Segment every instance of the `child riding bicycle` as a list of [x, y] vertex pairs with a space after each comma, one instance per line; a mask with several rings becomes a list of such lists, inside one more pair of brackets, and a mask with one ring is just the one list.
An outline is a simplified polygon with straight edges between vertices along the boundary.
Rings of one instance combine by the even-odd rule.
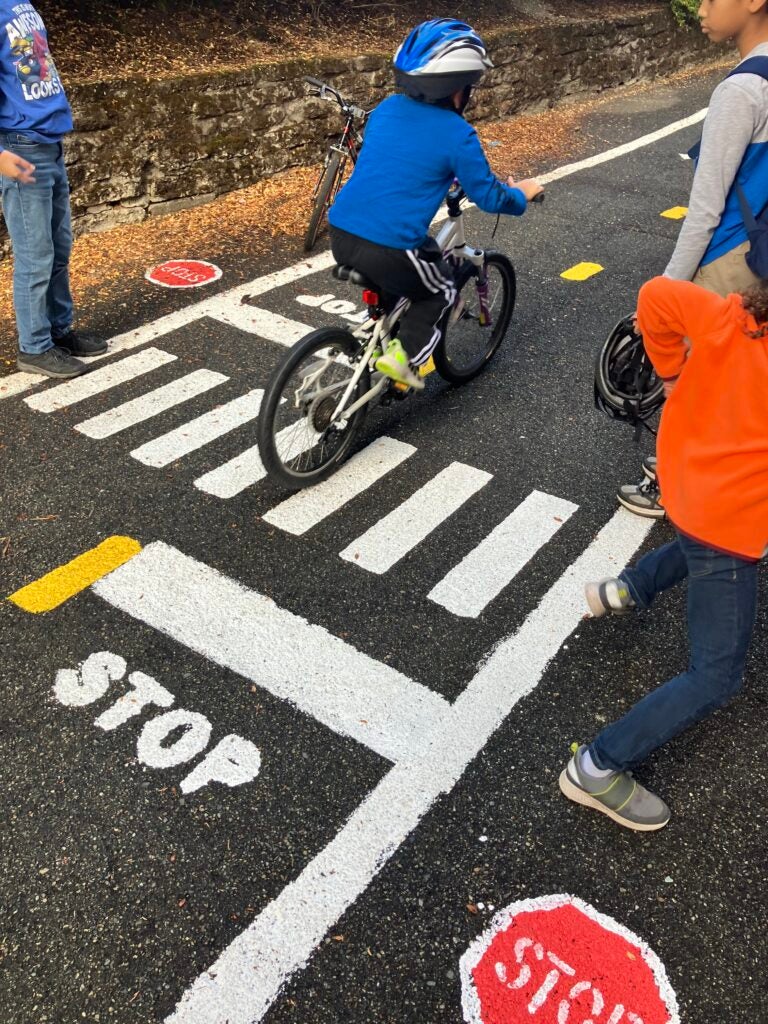
[[426, 362], [440, 339], [443, 319], [456, 300], [452, 272], [427, 230], [452, 182], [458, 177], [466, 194], [486, 213], [520, 215], [543, 188], [534, 180], [499, 182], [489, 165], [476, 132], [462, 117], [474, 86], [492, 65], [481, 38], [464, 22], [438, 18], [418, 25], [406, 38], [394, 58], [396, 81], [402, 92], [386, 98], [370, 115], [358, 164], [329, 212], [333, 256], [340, 263], [353, 267], [376, 283], [386, 298], [410, 298], [411, 304], [400, 321], [399, 337], [391, 340], [375, 367], [392, 380], [420, 390], [424, 383], [413, 369]]

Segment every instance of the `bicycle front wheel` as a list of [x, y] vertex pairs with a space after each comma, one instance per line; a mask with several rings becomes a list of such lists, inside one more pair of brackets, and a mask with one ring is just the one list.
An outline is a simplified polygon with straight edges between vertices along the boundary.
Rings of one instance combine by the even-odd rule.
[[[260, 456], [267, 472], [276, 481], [294, 491], [320, 482], [332, 474], [348, 453], [365, 417], [366, 404], [345, 419], [334, 419], [334, 414], [356, 369], [362, 354], [361, 346], [349, 331], [337, 328], [325, 328], [311, 333], [292, 347], [276, 369], [266, 389], [257, 425], [257, 438]], [[366, 365], [346, 404], [350, 405], [365, 394], [370, 386], [370, 374]]]
[[464, 384], [476, 377], [495, 354], [507, 332], [514, 308], [516, 296], [516, 278], [513, 264], [504, 254], [488, 251], [484, 262], [486, 283], [482, 285], [477, 273], [473, 273], [460, 288], [458, 299], [448, 318], [441, 340], [434, 352], [435, 366], [441, 377], [454, 384]]
[[342, 172], [342, 157], [340, 153], [334, 151], [331, 155], [317, 189], [315, 200], [304, 240], [304, 249], [307, 253], [312, 250], [322, 229], [327, 213], [335, 194], [337, 180]]

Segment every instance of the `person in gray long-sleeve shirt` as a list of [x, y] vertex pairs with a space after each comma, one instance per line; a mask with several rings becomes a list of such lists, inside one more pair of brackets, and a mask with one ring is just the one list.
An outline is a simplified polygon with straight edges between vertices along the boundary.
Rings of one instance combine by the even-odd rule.
[[[756, 217], [768, 206], [768, 83], [756, 70], [756, 65], [768, 61], [768, 0], [702, 0], [699, 11], [703, 31], [715, 42], [735, 41], [742, 62], [714, 91], [704, 125], [687, 215], [664, 276], [691, 281], [724, 297], [733, 292], [743, 292], [759, 282], [744, 258], [750, 247], [735, 185], [737, 181]], [[655, 478], [656, 460], [652, 456], [643, 463], [645, 478], [641, 483], [620, 486], [617, 496], [620, 503], [635, 514], [651, 518], [664, 518], [665, 512]]]

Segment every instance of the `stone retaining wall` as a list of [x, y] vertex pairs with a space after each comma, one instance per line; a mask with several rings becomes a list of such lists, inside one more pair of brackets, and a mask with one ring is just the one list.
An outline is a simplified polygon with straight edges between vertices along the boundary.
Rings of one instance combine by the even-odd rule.
[[[374, 54], [344, 59], [265, 65], [175, 79], [76, 84], [69, 88], [77, 129], [67, 144], [77, 233], [133, 222], [196, 205], [290, 167], [317, 161], [341, 121], [333, 105], [306, 97], [301, 78], [307, 73], [330, 81], [362, 106], [371, 106], [391, 88], [390, 56]], [[704, 42], [700, 34], [679, 29], [665, 3], [650, 2], [604, 20], [542, 23], [489, 37], [496, 66], [473, 105], [472, 120], [496, 118], [550, 106], [559, 101], [673, 71], [704, 56]]]

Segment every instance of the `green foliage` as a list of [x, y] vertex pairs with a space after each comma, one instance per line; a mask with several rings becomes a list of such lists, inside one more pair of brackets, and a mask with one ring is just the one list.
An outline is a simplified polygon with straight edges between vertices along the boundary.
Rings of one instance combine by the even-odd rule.
[[697, 14], [700, 3], [699, 0], [671, 0], [671, 7], [674, 15], [679, 24], [683, 25], [688, 24], [698, 24], [699, 20]]

